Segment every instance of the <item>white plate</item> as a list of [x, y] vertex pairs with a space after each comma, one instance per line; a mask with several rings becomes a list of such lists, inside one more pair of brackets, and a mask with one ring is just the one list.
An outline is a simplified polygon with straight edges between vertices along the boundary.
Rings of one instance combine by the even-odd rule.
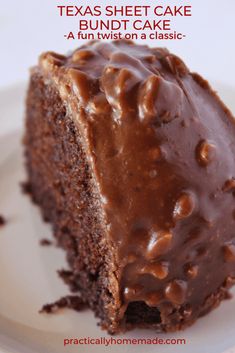
[[[185, 338], [186, 345], [114, 345], [106, 347], [101, 345], [62, 346], [64, 338], [110, 337], [96, 325], [97, 321], [90, 310], [79, 313], [69, 310], [64, 310], [54, 315], [46, 315], [38, 314], [38, 311], [44, 303], [51, 302], [68, 293], [68, 289], [57, 276], [56, 270], [66, 267], [63, 251], [53, 247], [41, 247], [38, 242], [42, 237], [51, 238], [51, 232], [49, 226], [42, 222], [38, 209], [30, 203], [29, 198], [21, 193], [19, 183], [25, 179], [24, 174], [21, 144], [22, 131], [23, 99], [26, 85], [18, 85], [0, 92], [0, 213], [6, 216], [8, 220], [7, 225], [0, 229], [0, 352], [19, 353], [26, 353], [37, 352], [41, 353], [78, 352], [128, 352], [181, 353], [221, 353], [226, 351], [235, 352], [232, 348], [235, 344], [235, 299], [224, 301], [220, 307], [198, 321], [191, 327], [179, 333], [171, 334], [157, 334], [150, 330], [136, 330], [119, 337], [132, 338]], [[231, 109], [235, 112], [235, 89], [214, 84], [221, 96]]]

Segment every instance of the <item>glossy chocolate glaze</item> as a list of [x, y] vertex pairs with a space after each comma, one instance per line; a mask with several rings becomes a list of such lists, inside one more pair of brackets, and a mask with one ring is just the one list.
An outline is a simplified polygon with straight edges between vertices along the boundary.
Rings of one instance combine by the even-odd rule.
[[235, 127], [232, 115], [202, 78], [196, 74], [192, 74], [181, 60], [164, 49], [150, 48], [125, 41], [110, 43], [90, 42], [66, 57], [53, 53], [43, 54], [40, 59], [39, 70], [58, 87], [59, 92], [74, 120], [82, 131], [91, 166], [100, 192], [110, 243], [116, 253], [118, 264], [116, 274], [118, 281], [121, 301], [120, 320], [128, 304], [134, 301], [143, 301], [150, 306], [158, 306], [164, 323], [164, 312], [182, 306], [191, 321], [200, 314], [200, 308], [209, 296], [216, 292], [222, 284], [232, 282], [229, 278], [235, 276], [235, 239], [234, 235], [235, 217]]

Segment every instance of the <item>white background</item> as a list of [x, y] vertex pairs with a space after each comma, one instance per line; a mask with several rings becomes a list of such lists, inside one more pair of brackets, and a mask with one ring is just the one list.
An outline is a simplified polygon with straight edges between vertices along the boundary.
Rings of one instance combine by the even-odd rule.
[[75, 30], [77, 18], [62, 18], [58, 16], [57, 5], [89, 5], [111, 5], [136, 4], [140, 5], [177, 4], [192, 5], [193, 16], [189, 18], [175, 18], [174, 23], [175, 30], [186, 32], [187, 38], [182, 41], [151, 41], [151, 46], [166, 46], [175, 53], [181, 56], [193, 71], [197, 71], [209, 80], [216, 81], [234, 86], [235, 72], [234, 60], [235, 56], [235, 0], [229, 0], [154, 0], [94, 0], [90, 1], [80, 0], [0, 0], [0, 35], [1, 39], [0, 72], [0, 87], [28, 79], [28, 68], [36, 63], [38, 55], [43, 51], [51, 50], [63, 53], [73, 49], [82, 43], [77, 41], [68, 41], [62, 36], [71, 29]]

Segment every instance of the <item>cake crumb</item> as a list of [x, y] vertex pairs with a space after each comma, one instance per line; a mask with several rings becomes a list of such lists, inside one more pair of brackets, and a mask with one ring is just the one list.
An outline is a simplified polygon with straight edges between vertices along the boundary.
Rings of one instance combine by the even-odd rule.
[[58, 270], [57, 272], [59, 276], [63, 281], [69, 287], [70, 291], [74, 293], [75, 292], [79, 291], [79, 286], [76, 280], [76, 277], [73, 272], [69, 270], [61, 269], [62, 270]]
[[40, 241], [40, 245], [43, 246], [49, 246], [53, 244], [54, 243], [50, 240], [45, 238], [42, 238]]
[[75, 296], [71, 295], [67, 295], [67, 296], [62, 297], [58, 300], [53, 303], [51, 303], [43, 305], [43, 306], [39, 312], [40, 313], [56, 313], [60, 309], [67, 308], [72, 309], [78, 311], [80, 311], [87, 307], [87, 305], [80, 296], [76, 295]]
[[31, 184], [28, 182], [21, 182], [20, 185], [22, 192], [22, 193], [27, 194], [31, 194]]
[[232, 293], [228, 291], [226, 291], [225, 296], [224, 300], [225, 298], [225, 300], [229, 300], [233, 298], [234, 297]]
[[4, 216], [0, 215], [0, 227], [5, 225], [6, 224], [6, 220]]

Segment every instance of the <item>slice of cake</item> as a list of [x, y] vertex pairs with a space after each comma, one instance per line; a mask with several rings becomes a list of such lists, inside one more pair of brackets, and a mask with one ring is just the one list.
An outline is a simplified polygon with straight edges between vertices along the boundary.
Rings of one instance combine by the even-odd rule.
[[65, 249], [75, 284], [79, 289], [82, 296], [100, 319], [102, 327], [113, 333], [134, 327], [151, 327], [163, 331], [176, 330], [191, 324], [199, 317], [218, 305], [228, 295], [227, 290], [234, 282], [235, 272], [235, 124], [231, 114], [208, 85], [199, 75], [191, 73], [181, 60], [164, 49], [152, 48], [125, 41], [111, 43], [91, 42], [76, 50], [68, 57], [49, 52], [41, 55], [38, 66], [32, 69], [27, 101], [25, 147], [27, 172], [33, 199], [39, 205], [46, 220], [50, 221], [59, 244]]

